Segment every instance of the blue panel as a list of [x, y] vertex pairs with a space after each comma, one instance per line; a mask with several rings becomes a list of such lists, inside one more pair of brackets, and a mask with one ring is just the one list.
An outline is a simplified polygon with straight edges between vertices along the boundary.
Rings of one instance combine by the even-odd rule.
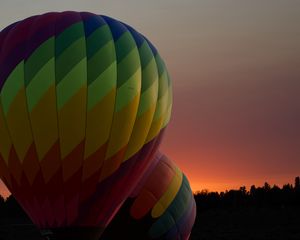
[[85, 32], [86, 37], [87, 37], [91, 34], [98, 28], [106, 24], [106, 23], [101, 16], [98, 16], [94, 15], [96, 16], [91, 16], [88, 18], [84, 20], [84, 24]]
[[135, 41], [137, 46], [138, 46], [138, 48], [143, 44], [145, 40], [143, 36], [134, 29], [128, 25], [126, 24], [124, 24], [130, 32], [132, 35]]
[[103, 18], [109, 26], [113, 36], [115, 42], [122, 34], [127, 31], [127, 29], [123, 24], [116, 20], [106, 16], [102, 16]]
[[[175, 236], [184, 234], [185, 228], [192, 214], [193, 208], [193, 201], [194, 201], [193, 197], [190, 197], [190, 199], [184, 214], [169, 231], [166, 233], [165, 238], [166, 239], [175, 239]], [[191, 193], [190, 193], [191, 195], [193, 194]]]
[[143, 35], [144, 38], [148, 43], [152, 51], [154, 56], [157, 56], [155, 55], [159, 52], [157, 50], [151, 42], [144, 36]]

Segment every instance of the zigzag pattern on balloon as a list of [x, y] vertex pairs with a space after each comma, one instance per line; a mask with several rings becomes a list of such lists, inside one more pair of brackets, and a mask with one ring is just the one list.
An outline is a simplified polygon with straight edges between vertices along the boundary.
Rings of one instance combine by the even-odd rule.
[[[106, 181], [122, 181], [121, 177], [114, 179], [114, 175], [127, 164], [135, 175], [125, 178], [139, 178], [141, 174], [137, 170], [137, 156], [148, 155], [156, 150], [158, 140], [170, 118], [172, 102], [171, 83], [163, 61], [151, 43], [133, 29], [118, 21], [105, 16], [100, 16], [89, 13], [63, 12], [65, 13], [50, 13], [29, 18], [9, 26], [0, 33], [0, 104], [0, 162], [1, 176], [9, 189], [21, 203], [31, 217], [40, 227], [69, 225], [78, 221], [78, 217], [84, 215], [80, 207], [82, 202], [92, 200], [94, 190]], [[132, 189], [120, 183], [126, 196]], [[150, 160], [146, 157], [140, 160], [140, 165], [147, 165]], [[105, 214], [102, 219], [94, 219], [105, 225], [108, 218]], [[114, 190], [109, 188], [105, 190], [110, 197], [115, 194]], [[89, 217], [85, 215], [86, 223], [91, 224]], [[41, 212], [47, 216], [41, 216]]]

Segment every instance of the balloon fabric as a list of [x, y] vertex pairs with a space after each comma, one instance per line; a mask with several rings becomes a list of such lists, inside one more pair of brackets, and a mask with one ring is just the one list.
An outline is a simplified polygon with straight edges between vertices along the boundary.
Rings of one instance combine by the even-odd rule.
[[[139, 183], [149, 175], [158, 158], [157, 151], [171, 116], [172, 102], [172, 84], [165, 64], [157, 50], [148, 39], [128, 25], [112, 18], [91, 13], [67, 11], [69, 12], [53, 12], [30, 17], [6, 27], [0, 33], [0, 177], [32, 220], [45, 234], [54, 233], [55, 239], [98, 239], [124, 203], [137, 187]], [[159, 232], [155, 227], [152, 233], [156, 236]], [[182, 186], [188, 186], [183, 181]]]

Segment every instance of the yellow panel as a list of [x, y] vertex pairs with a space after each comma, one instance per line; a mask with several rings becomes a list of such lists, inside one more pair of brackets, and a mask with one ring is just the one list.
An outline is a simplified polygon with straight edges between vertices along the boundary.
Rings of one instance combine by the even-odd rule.
[[164, 116], [161, 117], [155, 121], [153, 121], [150, 129], [146, 139], [146, 143], [150, 142], [153, 139], [157, 136], [161, 129], [163, 122]]
[[172, 108], [172, 103], [173, 99], [171, 98], [173, 98], [172, 93], [172, 85], [170, 85], [168, 89], [168, 106], [166, 116], [164, 120], [163, 127], [165, 127], [169, 122], [171, 118]]
[[106, 160], [107, 159], [111, 157], [115, 154], [123, 147], [128, 144], [133, 128], [138, 108], [139, 100], [140, 95], [138, 93], [134, 98], [128, 105], [118, 112], [115, 112], [111, 131], [109, 144], [108, 149], [106, 156]]
[[167, 126], [171, 119], [172, 108], [172, 104], [171, 103], [168, 107], [167, 112], [166, 112], [164, 121], [162, 127], [163, 128]]
[[[134, 97], [132, 102], [125, 107], [120, 111], [115, 113], [109, 141], [108, 150], [107, 150], [103, 168], [101, 172], [100, 180], [108, 176], [114, 172], [119, 166], [122, 162], [125, 153], [125, 149], [129, 141], [133, 128], [136, 117], [138, 107], [139, 99], [139, 94]], [[113, 156], [117, 154], [117, 156]]]
[[164, 121], [166, 118], [167, 114], [168, 100], [169, 100], [168, 95], [168, 91], [166, 91], [166, 92], [158, 101], [156, 107], [156, 109], [153, 121], [146, 140], [146, 143], [150, 142], [153, 139], [158, 135], [163, 126]]
[[58, 139], [57, 117], [56, 104], [55, 86], [53, 84], [47, 91], [30, 113], [32, 129], [33, 135], [35, 142], [36, 149], [38, 154], [39, 160], [42, 160], [46, 154]]
[[66, 157], [76, 146], [82, 142], [85, 136], [86, 116], [86, 86], [80, 88], [78, 92], [72, 96], [72, 97], [62, 108], [58, 113], [59, 129], [60, 144], [61, 150], [61, 155], [62, 159]]
[[4, 160], [7, 165], [8, 165], [9, 154], [11, 149], [12, 143], [10, 138], [9, 133], [7, 129], [3, 113], [2, 105], [1, 100], [0, 98], [0, 153]]
[[155, 109], [156, 104], [153, 104], [148, 111], [147, 111], [137, 118], [134, 126], [132, 134], [130, 138], [125, 156], [124, 161], [127, 160], [141, 149], [145, 142], [147, 136], [150, 129]]
[[30, 146], [33, 142], [30, 123], [29, 121], [27, 109], [25, 91], [23, 87], [22, 87], [11, 104], [9, 110], [7, 114], [6, 119], [7, 126], [9, 130], [11, 138], [17, 154], [21, 162], [22, 163], [27, 152]]
[[85, 154], [85, 159], [89, 157], [90, 155], [94, 153], [104, 144], [108, 141], [113, 117], [114, 110], [115, 100], [116, 89], [114, 88], [98, 103], [87, 113], [87, 126], [86, 131]]
[[159, 200], [153, 208], [151, 214], [153, 218], [155, 218], [160, 217], [169, 206], [176, 196], [181, 186], [182, 181], [183, 179], [183, 175], [181, 171], [177, 166], [176, 168], [176, 173], [169, 186], [168, 189]]
[[168, 102], [165, 110], [162, 116], [163, 117], [163, 121], [162, 124], [161, 129], [165, 127], [169, 121], [171, 117], [172, 103], [171, 98], [169, 90], [167, 95], [168, 97]]

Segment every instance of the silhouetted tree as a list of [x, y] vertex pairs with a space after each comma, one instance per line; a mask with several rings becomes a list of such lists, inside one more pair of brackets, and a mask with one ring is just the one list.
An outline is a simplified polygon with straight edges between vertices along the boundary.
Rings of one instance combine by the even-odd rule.
[[256, 190], [256, 189], [255, 185], [252, 185], [250, 189], [250, 195], [253, 196], [255, 194]]
[[243, 187], [240, 187], [240, 192], [243, 194], [241, 195], [245, 195], [243, 196], [247, 195], [247, 191], [245, 186], [241, 186]]
[[300, 189], [300, 177], [299, 176], [295, 178], [295, 189], [298, 190]]
[[231, 190], [223, 192], [219, 194], [215, 192], [210, 192], [206, 190], [196, 193], [195, 197], [199, 211], [206, 209], [219, 207], [226, 208], [230, 207], [249, 206], [263, 207], [268, 206], [281, 206], [279, 207], [290, 205], [300, 205], [300, 181], [299, 177], [295, 177], [295, 188], [290, 184], [286, 184], [281, 188], [274, 184], [272, 188], [268, 182], [264, 183], [263, 187], [257, 187], [254, 185], [251, 186], [250, 191], [247, 191], [245, 186], [240, 187], [239, 190]]
[[264, 184], [264, 190], [268, 192], [269, 190], [270, 192], [271, 188], [270, 183], [269, 185], [266, 181]]

